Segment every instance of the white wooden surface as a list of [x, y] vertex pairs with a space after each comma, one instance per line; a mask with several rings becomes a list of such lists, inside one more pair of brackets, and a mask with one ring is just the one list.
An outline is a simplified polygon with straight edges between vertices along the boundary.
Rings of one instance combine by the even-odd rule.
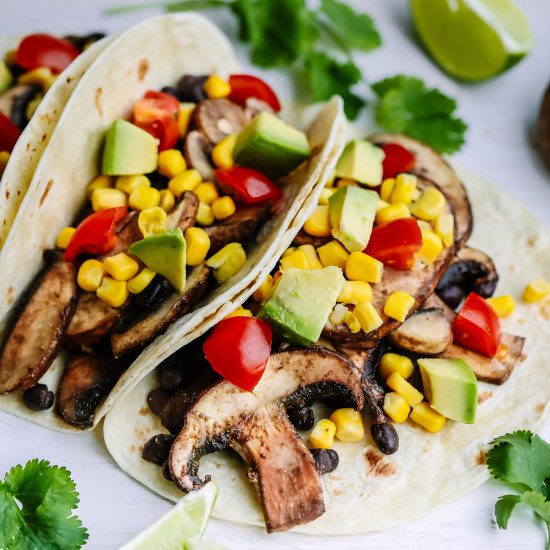
[[[532, 128], [542, 94], [550, 78], [549, 52], [550, 48], [550, 3], [546, 0], [519, 0], [535, 29], [537, 44], [535, 51], [520, 65], [508, 73], [489, 83], [475, 85], [460, 85], [444, 76], [419, 49], [412, 36], [405, 0], [355, 0], [354, 5], [365, 7], [375, 18], [382, 32], [384, 45], [379, 51], [357, 57], [368, 79], [374, 80], [400, 72], [418, 75], [456, 97], [459, 102], [461, 115], [470, 123], [467, 145], [455, 159], [501, 183], [503, 193], [511, 193], [538, 215], [550, 229], [550, 174], [546, 173], [531, 146]], [[81, 496], [79, 514], [90, 532], [89, 548], [100, 549], [116, 548], [163, 514], [170, 505], [134, 482], [115, 467], [102, 441], [101, 430], [90, 434], [76, 435], [55, 433], [0, 413], [0, 475], [14, 465], [35, 457], [46, 458], [71, 469]], [[494, 501], [507, 489], [491, 482], [471, 493], [453, 501], [435, 511], [422, 520], [392, 531], [361, 537], [318, 538], [289, 534], [267, 536], [261, 530], [212, 521], [208, 528], [207, 537], [216, 539], [233, 549], [249, 548], [342, 549], [377, 548], [381, 550], [398, 548], [449, 549], [542, 549], [544, 544], [543, 529], [532, 522], [530, 514], [524, 510], [511, 520], [507, 531], [499, 531], [491, 520]], [[45, 31], [87, 32], [95, 30], [117, 31], [157, 11], [153, 11], [108, 18], [102, 15], [102, 9], [126, 0], [0, 0], [0, 35]], [[289, 96], [294, 90], [287, 78], [275, 72], [268, 72], [269, 81]], [[236, 29], [231, 17], [225, 14], [213, 14], [213, 18], [230, 34]], [[367, 131], [372, 127], [366, 115], [361, 122]], [[550, 439], [550, 426], [546, 426], [541, 435]], [[407, 494], [397, 505], [406, 506]], [[238, 48], [245, 65], [243, 50]]]

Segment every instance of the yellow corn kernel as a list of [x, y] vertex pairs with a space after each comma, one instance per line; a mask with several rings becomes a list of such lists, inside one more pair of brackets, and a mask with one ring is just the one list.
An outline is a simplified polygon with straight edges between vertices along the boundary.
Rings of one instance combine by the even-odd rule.
[[91, 199], [95, 189], [105, 189], [113, 187], [113, 178], [109, 176], [101, 175], [95, 178], [88, 184], [87, 189], [87, 195], [88, 199]]
[[290, 268], [305, 269], [309, 269], [309, 264], [308, 259], [305, 253], [301, 250], [296, 250], [291, 254], [280, 259], [280, 268], [282, 272], [286, 271]]
[[347, 278], [352, 281], [365, 281], [371, 283], [378, 283], [381, 281], [384, 267], [382, 263], [374, 258], [360, 251], [355, 251], [350, 254], [345, 266], [345, 273]]
[[169, 180], [168, 187], [171, 192], [178, 198], [186, 191], [193, 191], [202, 182], [202, 178], [197, 169], [189, 169]]
[[104, 188], [96, 188], [92, 194], [92, 207], [94, 211], [98, 211], [111, 208], [120, 207], [126, 207], [128, 204], [128, 198], [126, 194], [118, 189]]
[[283, 252], [282, 257], [283, 258], [290, 255], [291, 254], [298, 248], [292, 246], [288, 248]]
[[253, 315], [251, 311], [247, 309], [246, 309], [241, 306], [223, 318], [227, 319], [235, 317], [253, 317]]
[[332, 187], [335, 181], [336, 177], [335, 170], [332, 170], [332, 171], [329, 175], [324, 187], [327, 188]]
[[48, 90], [54, 80], [54, 76], [51, 70], [47, 67], [39, 67], [25, 73], [18, 77], [18, 83], [24, 85], [32, 85], [41, 86], [44, 91]]
[[158, 172], [169, 178], [172, 178], [182, 173], [187, 168], [187, 164], [183, 155], [179, 150], [173, 149], [168, 149], [160, 152], [158, 156]]
[[101, 285], [104, 275], [104, 269], [102, 264], [100, 261], [93, 259], [89, 259], [82, 263], [79, 269], [77, 277], [77, 282], [79, 287], [86, 291], [95, 292]]
[[7, 151], [0, 151], [0, 175], [2, 175], [9, 161], [10, 157], [10, 153]]
[[237, 134], [230, 134], [223, 139], [212, 149], [212, 160], [216, 167], [223, 169], [227, 169], [233, 167], [234, 164], [233, 153], [237, 138]]
[[408, 417], [411, 409], [406, 400], [398, 394], [394, 392], [389, 392], [385, 394], [384, 399], [383, 409], [393, 422], [398, 423], [404, 422]]
[[427, 430], [433, 433], [439, 432], [445, 424], [446, 418], [429, 406], [428, 402], [423, 402], [412, 408], [410, 415], [410, 419]]
[[394, 353], [386, 353], [382, 355], [380, 362], [380, 367], [379, 371], [382, 378], [386, 379], [395, 372], [399, 373], [404, 379], [409, 378], [413, 372], [414, 366], [412, 362], [408, 357]]
[[442, 214], [435, 219], [434, 225], [434, 229], [436, 233], [442, 240], [445, 246], [448, 247], [452, 246], [454, 242], [454, 216], [451, 214]]
[[494, 297], [488, 298], [487, 301], [491, 306], [500, 318], [508, 317], [515, 309], [515, 303], [513, 297], [510, 295], [502, 295], [504, 296]]
[[407, 205], [411, 204], [413, 201], [417, 187], [417, 178], [413, 175], [404, 173], [397, 175], [394, 188], [391, 194], [389, 203], [403, 203]]
[[446, 206], [446, 201], [444, 195], [438, 190], [433, 187], [429, 187], [423, 192], [421, 196], [411, 207], [411, 212], [416, 217], [428, 221], [434, 220], [444, 213]]
[[175, 198], [173, 193], [168, 189], [164, 189], [160, 191], [160, 198], [159, 205], [164, 211], [168, 213], [172, 211], [175, 205]]
[[351, 333], [358, 333], [362, 328], [360, 323], [357, 317], [351, 311], [347, 311], [344, 316], [343, 323], [347, 326]]
[[214, 269], [214, 275], [218, 283], [221, 284], [239, 271], [246, 262], [246, 254], [241, 244], [239, 243], [230, 243], [223, 248], [207, 260], [206, 264], [210, 267]]
[[330, 421], [334, 423], [336, 427], [335, 437], [344, 442], [356, 442], [361, 440], [364, 435], [364, 426], [362, 417], [360, 413], [352, 408], [342, 408], [333, 412], [330, 417]]
[[97, 289], [96, 294], [98, 298], [111, 307], [117, 308], [123, 305], [128, 297], [127, 281], [118, 281], [109, 277], [104, 277], [101, 286]]
[[365, 281], [346, 281], [337, 299], [338, 302], [349, 304], [357, 304], [361, 302], [370, 302], [372, 299], [372, 289], [369, 283]]
[[374, 307], [371, 302], [361, 302], [354, 308], [353, 312], [359, 321], [364, 332], [368, 333], [375, 330], [380, 327], [384, 322]]
[[274, 283], [272, 275], [268, 275], [264, 280], [260, 286], [256, 290], [253, 294], [253, 298], [256, 302], [263, 303], [267, 302], [271, 296], [273, 291]]
[[179, 137], [183, 138], [186, 136], [193, 111], [195, 107], [195, 103], [181, 103], [178, 113], [178, 127]]
[[550, 292], [550, 285], [547, 281], [542, 278], [540, 278], [529, 283], [526, 287], [523, 294], [523, 300], [528, 303], [532, 303], [537, 302], [545, 298]]
[[335, 424], [331, 420], [325, 419], [321, 419], [316, 425], [311, 432], [308, 439], [309, 444], [314, 448], [329, 449], [332, 447], [336, 430]]
[[215, 219], [214, 215], [210, 206], [203, 203], [199, 203], [199, 207], [196, 218], [197, 223], [203, 226], [209, 226], [213, 224]]
[[426, 265], [431, 266], [438, 258], [443, 248], [443, 243], [441, 238], [436, 233], [422, 229], [421, 231], [422, 237], [422, 245], [418, 252], [416, 257]]
[[151, 282], [156, 275], [156, 273], [148, 268], [144, 268], [141, 272], [134, 277], [129, 280], [127, 284], [128, 291], [133, 294], [138, 294], [142, 292]]
[[135, 276], [139, 270], [139, 264], [134, 259], [123, 253], [119, 253], [104, 260], [103, 266], [106, 272], [118, 281], [127, 281]]
[[146, 187], [150, 187], [151, 185], [150, 180], [144, 175], [133, 175], [129, 176], [120, 176], [116, 179], [116, 183], [115, 187], [120, 190], [129, 195], [137, 188], [141, 186]]
[[212, 182], [202, 182], [195, 188], [193, 192], [197, 195], [200, 201], [210, 206], [219, 198], [219, 194], [216, 185]]
[[150, 209], [158, 206], [160, 202], [160, 191], [153, 187], [140, 186], [134, 189], [129, 197], [129, 204], [131, 208], [142, 211], [143, 210]]
[[197, 266], [203, 262], [210, 248], [210, 239], [208, 234], [202, 229], [198, 227], [190, 227], [185, 231], [186, 251], [186, 264], [192, 266]]
[[404, 203], [400, 202], [392, 204], [381, 209], [376, 212], [375, 220], [377, 224], [386, 223], [398, 219], [411, 217], [411, 215], [408, 206]]
[[391, 204], [381, 199], [380, 199], [377, 204], [376, 208], [376, 212], [378, 212], [383, 209], [389, 206]]
[[338, 325], [344, 322], [345, 316], [349, 309], [340, 303], [335, 305], [329, 317], [330, 322], [335, 325]]
[[215, 99], [227, 97], [231, 92], [231, 86], [228, 82], [218, 75], [214, 74], [209, 77], [205, 82], [203, 86], [204, 90], [209, 98]]
[[225, 196], [215, 200], [211, 206], [214, 217], [218, 220], [222, 220], [227, 218], [233, 215], [236, 211], [236, 206], [234, 200], [229, 196]]
[[161, 208], [157, 206], [156, 207], [148, 208], [140, 212], [138, 220], [138, 226], [144, 238], [145, 237], [164, 232], [166, 228], [167, 213]]
[[415, 302], [415, 298], [403, 291], [398, 291], [390, 294], [385, 303], [384, 308], [384, 313], [389, 317], [399, 321], [404, 322], [410, 310], [413, 306]]
[[358, 182], [354, 180], [349, 178], [340, 178], [337, 183], [336, 188], [341, 188], [345, 186], [358, 186]]
[[298, 246], [298, 250], [302, 251], [306, 255], [308, 263], [308, 269], [322, 269], [323, 267], [320, 261], [314, 246], [310, 244]]
[[336, 189], [328, 188], [324, 188], [321, 192], [318, 203], [320, 205], [328, 205], [329, 198], [334, 194], [335, 190]]
[[386, 384], [393, 390], [406, 400], [411, 407], [414, 407], [423, 401], [423, 394], [408, 382], [397, 372], [393, 372], [386, 381]]
[[341, 269], [345, 268], [349, 256], [348, 252], [339, 241], [333, 240], [317, 249], [318, 256], [323, 267], [334, 266], [340, 267]]
[[36, 111], [43, 99], [43, 97], [41, 94], [37, 94], [27, 105], [25, 113], [27, 119], [30, 120]]
[[331, 235], [331, 228], [328, 205], [318, 205], [303, 226], [304, 231], [310, 235], [314, 236], [323, 237]]
[[56, 247], [62, 249], [66, 249], [76, 229], [72, 227], [64, 227], [59, 233], [56, 240]]
[[389, 203], [395, 186], [396, 180], [393, 178], [386, 178], [382, 183], [380, 190], [380, 197], [382, 201]]

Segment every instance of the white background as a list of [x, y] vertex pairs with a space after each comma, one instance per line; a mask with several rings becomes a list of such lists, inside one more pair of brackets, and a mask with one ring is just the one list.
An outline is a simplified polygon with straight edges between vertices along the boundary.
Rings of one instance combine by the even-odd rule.
[[[417, 75], [452, 95], [458, 100], [461, 115], [470, 125], [466, 147], [453, 158], [501, 183], [501, 193], [509, 193], [528, 206], [550, 229], [550, 174], [545, 171], [532, 146], [532, 132], [542, 94], [550, 78], [550, 2], [546, 0], [519, 0], [535, 31], [537, 44], [532, 54], [513, 70], [488, 83], [469, 85], [458, 84], [441, 73], [420, 50], [412, 34], [406, 1], [402, 0], [358, 0], [352, 3], [371, 12], [380, 28], [384, 44], [377, 52], [356, 56], [366, 78], [372, 81], [401, 72]], [[116, 548], [163, 514], [171, 504], [138, 485], [115, 467], [103, 443], [100, 428], [94, 433], [76, 435], [55, 433], [0, 413], [0, 475], [14, 465], [38, 457], [66, 466], [71, 470], [81, 496], [78, 513], [90, 532], [89, 548]], [[477, 490], [438, 509], [422, 520], [392, 531], [363, 537], [315, 538], [298, 535], [265, 535], [262, 530], [212, 521], [208, 529], [208, 537], [215, 538], [232, 549], [250, 548], [341, 549], [378, 548], [469, 549], [541, 549], [545, 546], [542, 525], [535, 526], [528, 511], [523, 511], [512, 518], [507, 531], [499, 531], [492, 519], [492, 509], [497, 497], [507, 489], [491, 481]], [[98, 30], [114, 31], [122, 29], [143, 18], [160, 12], [154, 10], [113, 17], [101, 15], [104, 7], [132, 2], [122, 0], [0, 0], [0, 35], [41, 31], [83, 33]], [[291, 82], [277, 71], [264, 73], [282, 95], [290, 96], [294, 91]], [[235, 38], [235, 26], [230, 15], [212, 12], [212, 16], [231, 37]], [[367, 114], [362, 121], [366, 133], [372, 128]], [[241, 59], [246, 67], [245, 51], [237, 44]], [[546, 426], [541, 435], [550, 438], [550, 426]], [[406, 506], [407, 494], [397, 505]]]

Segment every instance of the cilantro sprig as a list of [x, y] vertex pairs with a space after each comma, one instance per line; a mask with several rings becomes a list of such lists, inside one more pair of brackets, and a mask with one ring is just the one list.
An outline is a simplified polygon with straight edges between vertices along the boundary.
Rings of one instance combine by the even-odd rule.
[[35, 459], [30, 461], [24, 466], [18, 465], [12, 468], [5, 476], [4, 481], [0, 483], [0, 548], [7, 550], [16, 549], [51, 550], [60, 548], [69, 549], [77, 549], [84, 545], [89, 535], [78, 517], [71, 514], [79, 503], [78, 492], [67, 468], [51, 465], [48, 461]]
[[538, 436], [529, 431], [516, 431], [495, 439], [491, 444], [493, 445], [487, 456], [487, 464], [492, 476], [514, 488], [520, 494], [507, 494], [500, 497], [495, 506], [495, 518], [498, 526], [502, 529], [506, 529], [511, 515], [518, 504], [523, 504], [531, 507], [534, 512], [546, 525], [548, 536], [546, 548], [550, 550], [550, 445]]

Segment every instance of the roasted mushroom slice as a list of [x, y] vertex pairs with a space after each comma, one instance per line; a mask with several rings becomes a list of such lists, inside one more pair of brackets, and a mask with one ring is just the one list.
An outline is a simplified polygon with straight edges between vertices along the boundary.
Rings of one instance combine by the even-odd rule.
[[246, 117], [250, 120], [260, 113], [264, 112], [268, 112], [274, 114], [275, 112], [270, 105], [263, 101], [254, 97], [250, 97], [246, 99], [244, 108]]
[[193, 125], [204, 134], [211, 143], [216, 144], [228, 135], [239, 132], [246, 123], [247, 118], [243, 108], [227, 99], [224, 98], [220, 99], [207, 99], [198, 103], [193, 112]]
[[[167, 227], [171, 229], [176, 228], [180, 228], [182, 232], [185, 232], [188, 228], [194, 226], [199, 207], [199, 200], [196, 194], [189, 191], [185, 191], [182, 198], [175, 208], [169, 215], [167, 221]], [[142, 238], [140, 234], [140, 239]]]
[[201, 131], [193, 130], [187, 134], [184, 144], [184, 152], [186, 161], [189, 167], [193, 168], [199, 171], [203, 180], [214, 180], [214, 167], [210, 160], [210, 154], [212, 150], [212, 144]]
[[326, 244], [333, 239], [330, 237], [318, 237], [312, 236], [307, 233], [302, 229], [301, 229], [294, 238], [293, 243], [294, 246], [300, 246], [310, 244], [317, 248]]
[[200, 400], [186, 413], [184, 427], [173, 444], [169, 460], [172, 479], [184, 492], [200, 488], [204, 483], [197, 475], [200, 456], [210, 452], [220, 450], [228, 445], [239, 453], [248, 464], [250, 471], [249, 478], [256, 483], [264, 514], [268, 532], [287, 530], [294, 526], [311, 521], [324, 513], [323, 493], [320, 478], [311, 454], [297, 434], [284, 412], [284, 407], [325, 397], [342, 397], [347, 404], [361, 410], [364, 401], [361, 385], [361, 375], [352, 363], [339, 354], [323, 348], [318, 347], [280, 352], [271, 355], [262, 378], [253, 392], [244, 391], [226, 381], [221, 381], [201, 396]]

